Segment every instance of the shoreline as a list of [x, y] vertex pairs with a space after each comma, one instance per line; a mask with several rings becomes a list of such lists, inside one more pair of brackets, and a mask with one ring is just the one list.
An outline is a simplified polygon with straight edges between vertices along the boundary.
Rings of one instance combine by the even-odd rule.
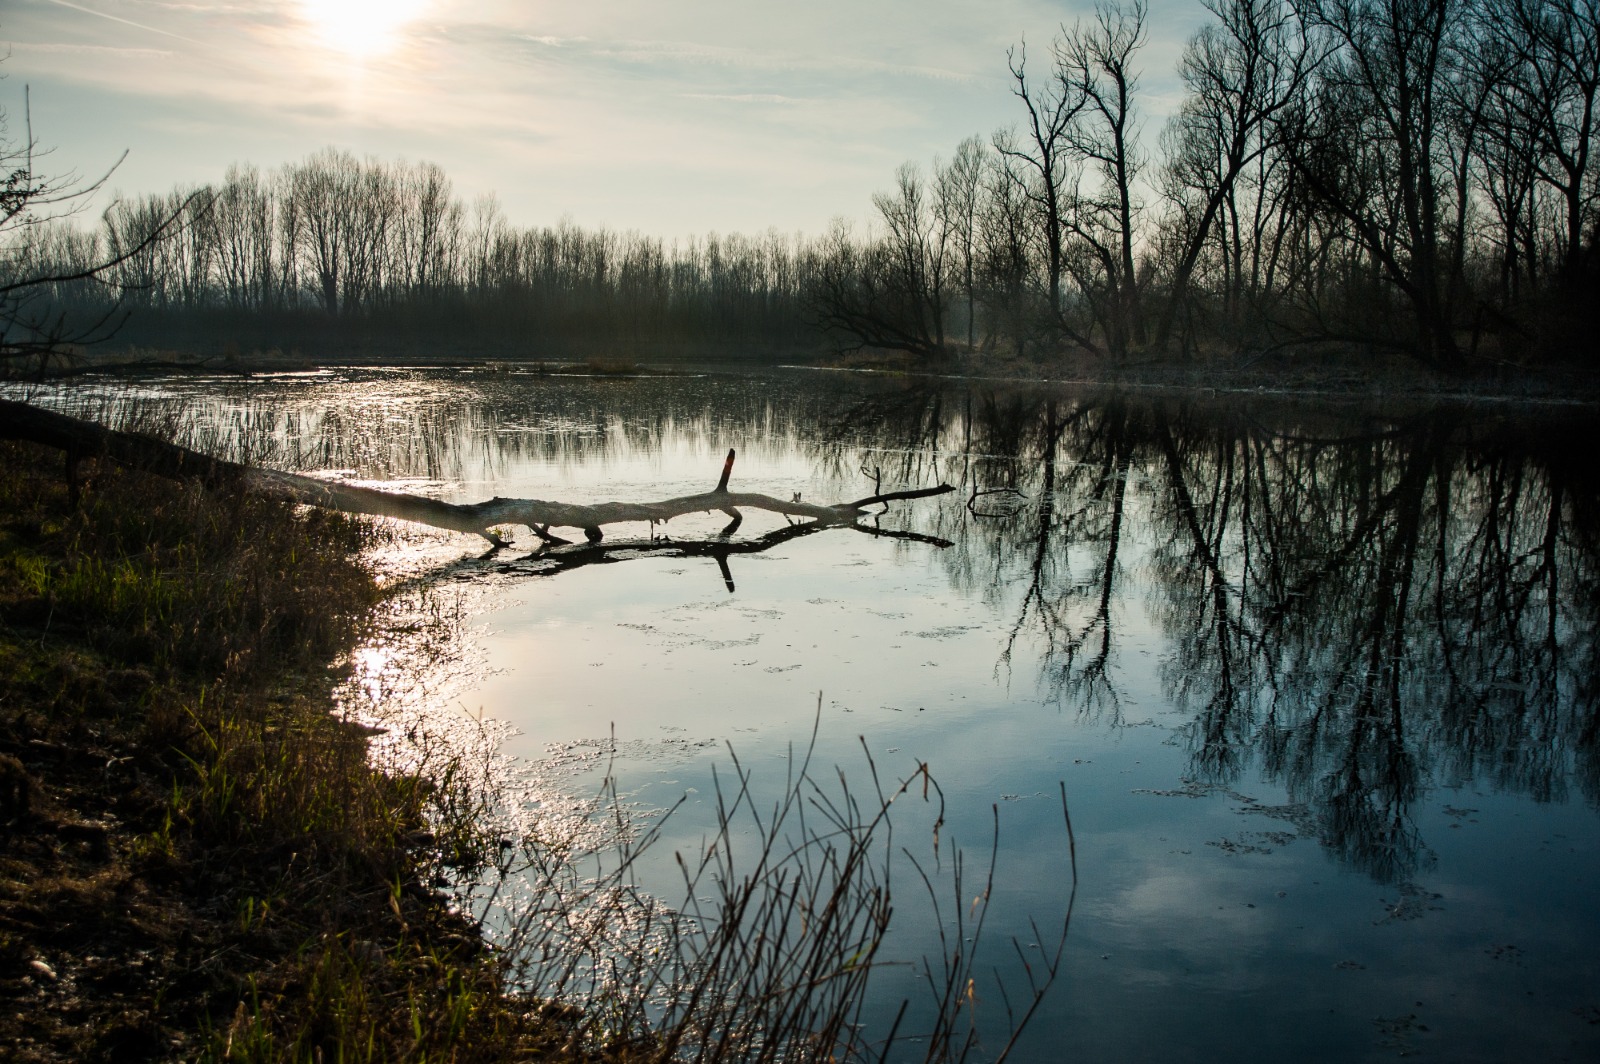
[[1325, 387], [1292, 387], [1280, 384], [1269, 385], [1184, 383], [1120, 378], [1005, 376], [917, 371], [869, 367], [785, 365], [772, 368], [793, 371], [847, 373], [875, 376], [1050, 387], [1102, 391], [1131, 391], [1162, 396], [1221, 397], [1225, 396], [1279, 398], [1298, 400], [1326, 399], [1355, 402], [1438, 402], [1573, 407], [1600, 407], [1600, 389], [1589, 395], [1570, 397], [1539, 394], [1516, 395], [1500, 392], [1449, 391], [1440, 389], [1407, 391], [1360, 390]]
[[[1571, 365], [1512, 367], [1496, 364], [1492, 370], [1450, 375], [1401, 362], [1350, 353], [1260, 356], [1246, 359], [1215, 358], [1188, 362], [1165, 360], [1114, 366], [1072, 357], [1043, 360], [961, 355], [946, 365], [931, 365], [895, 355], [818, 355], [814, 360], [729, 356], [614, 359], [596, 356], [582, 361], [491, 357], [383, 357], [366, 354], [315, 358], [277, 352], [259, 352], [229, 359], [182, 356], [77, 366], [42, 378], [43, 383], [91, 377], [130, 379], [182, 375], [248, 378], [353, 369], [487, 372], [525, 376], [576, 377], [624, 382], [722, 373], [827, 372], [1006, 385], [1125, 391], [1174, 396], [1269, 396], [1296, 400], [1423, 401], [1571, 407], [1600, 406], [1600, 377]], [[40, 382], [23, 375], [11, 379], [18, 383]]]
[[357, 555], [372, 534], [353, 521], [247, 496], [101, 467], [79, 491], [66, 485], [59, 458], [39, 446], [0, 444], [0, 991], [15, 1007], [0, 1013], [0, 1055], [19, 1062], [333, 1059], [342, 1047], [371, 1046], [380, 1058], [524, 1059], [566, 1039], [568, 1026], [512, 992], [506, 963], [434, 887], [452, 862], [484, 860], [494, 846], [464, 810], [451, 819], [444, 774], [390, 774], [371, 763], [369, 730], [332, 712], [347, 666], [334, 666], [366, 633], [381, 594]]

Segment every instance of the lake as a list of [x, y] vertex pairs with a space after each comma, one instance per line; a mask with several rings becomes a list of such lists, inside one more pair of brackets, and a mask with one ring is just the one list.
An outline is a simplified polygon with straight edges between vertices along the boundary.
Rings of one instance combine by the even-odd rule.
[[[913, 780], [893, 848], [921, 854], [935, 887], [898, 872], [893, 931], [863, 1022], [883, 1026], [893, 1002], [928, 991], [914, 958], [939, 950], [938, 925], [983, 892], [992, 845], [994, 873], [967, 1012], [991, 1056], [1005, 1041], [1005, 979], [1013, 1009], [1027, 998], [1023, 960], [1050, 954], [1073, 888], [1063, 791], [1075, 841], [1077, 886], [1061, 969], [1012, 1059], [1233, 1060], [1432, 1058], [1451, 1061], [1600, 1059], [1600, 485], [1591, 408], [1558, 404], [1391, 405], [1261, 394], [1175, 396], [799, 370], [620, 380], [479, 371], [362, 369], [262, 377], [165, 379], [104, 388], [106, 412], [149, 398], [210, 451], [467, 502], [503, 495], [575, 502], [655, 500], [710, 490], [733, 447], [733, 488], [826, 503], [948, 482], [951, 494], [895, 503], [857, 528], [794, 531], [782, 517], [755, 511], [724, 541], [721, 513], [606, 531], [612, 550], [579, 566], [543, 553], [527, 528], [491, 557], [476, 538], [407, 530], [378, 559], [417, 609], [457, 619], [448, 647], [421, 648], [400, 629], [377, 636], [358, 659], [355, 701], [392, 695], [419, 713], [484, 727], [526, 822], [592, 812], [601, 779], [662, 838], [636, 875], [669, 904], [683, 888], [670, 853], [700, 846], [738, 761], [760, 803], [783, 791], [795, 752], [814, 742], [813, 774], [864, 792]], [[937, 858], [927, 864], [936, 812], [916, 781], [922, 765], [944, 791]], [[967, 854], [963, 886], [945, 890], [955, 846]]]

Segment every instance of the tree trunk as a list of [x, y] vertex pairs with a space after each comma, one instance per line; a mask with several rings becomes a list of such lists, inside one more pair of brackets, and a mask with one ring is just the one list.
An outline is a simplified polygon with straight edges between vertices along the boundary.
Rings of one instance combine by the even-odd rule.
[[898, 500], [938, 496], [955, 490], [950, 485], [875, 494], [850, 502], [822, 505], [727, 490], [736, 452], [729, 450], [717, 487], [705, 493], [659, 501], [574, 504], [533, 499], [495, 498], [474, 504], [457, 504], [271, 470], [258, 469], [218, 459], [155, 438], [111, 429], [17, 401], [0, 400], [0, 438], [25, 440], [66, 450], [70, 466], [92, 456], [169, 478], [197, 479], [209, 485], [240, 487], [328, 509], [400, 519], [482, 536], [498, 547], [505, 543], [493, 530], [502, 525], [526, 525], [547, 542], [560, 540], [549, 531], [553, 527], [581, 529], [592, 544], [601, 541], [603, 525], [625, 522], [664, 522], [687, 513], [720, 511], [732, 519], [724, 532], [731, 532], [742, 520], [741, 507], [812, 519], [820, 524], [853, 524], [870, 507]]

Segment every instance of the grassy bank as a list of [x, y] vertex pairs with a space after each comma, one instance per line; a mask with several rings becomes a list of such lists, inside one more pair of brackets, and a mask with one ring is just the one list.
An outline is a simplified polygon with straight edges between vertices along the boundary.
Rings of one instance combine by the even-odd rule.
[[451, 914], [427, 887], [441, 851], [473, 847], [471, 823], [439, 823], [437, 789], [425, 779], [388, 776], [369, 767], [366, 735], [327, 712], [341, 673], [328, 667], [362, 637], [378, 593], [357, 557], [373, 532], [358, 522], [105, 468], [78, 494], [64, 480], [59, 452], [9, 444], [0, 449], [0, 1001], [0, 1058], [19, 1061], [236, 1060], [497, 1060], [521, 1055], [560, 1033], [503, 992], [504, 971], [469, 922]]

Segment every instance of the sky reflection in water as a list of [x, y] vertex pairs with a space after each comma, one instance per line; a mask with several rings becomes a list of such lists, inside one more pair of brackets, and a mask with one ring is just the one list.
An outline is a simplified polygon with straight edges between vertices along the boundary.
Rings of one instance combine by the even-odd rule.
[[[481, 375], [352, 373], [268, 383], [176, 382], [156, 389], [200, 411], [198, 442], [287, 468], [337, 470], [469, 501], [500, 494], [577, 501], [658, 498], [707, 490], [728, 447], [739, 448], [734, 487], [827, 502], [866, 494], [865, 468], [891, 487], [955, 483], [955, 495], [896, 506], [881, 526], [949, 540], [949, 547], [836, 530], [728, 558], [732, 594], [711, 557], [636, 558], [540, 578], [520, 554], [447, 566], [442, 580], [476, 577], [481, 669], [451, 692], [461, 709], [511, 723], [507, 752], [536, 762], [553, 745], [617, 736], [621, 787], [646, 806], [691, 797], [668, 839], [692, 845], [703, 830], [711, 770], [732, 743], [746, 767], [775, 778], [820, 711], [819, 761], [861, 767], [860, 741], [896, 780], [927, 761], [950, 797], [949, 836], [981, 854], [998, 804], [1001, 852], [989, 932], [993, 946], [1060, 911], [1067, 886], [1057, 784], [1070, 795], [1082, 881], [1064, 974], [1022, 1048], [1027, 1059], [1379, 1059], [1414, 1050], [1443, 1059], [1592, 1059], [1600, 1049], [1596, 705], [1600, 491], [1581, 459], [1585, 415], [1454, 409], [1332, 412], [1267, 399], [1160, 402], [952, 383], [857, 381], [817, 375], [626, 382]], [[931, 933], [908, 894], [893, 948], [914, 955]], [[724, 522], [719, 515], [672, 522], [670, 536], [710, 535]], [[747, 515], [740, 540], [782, 527], [771, 515]], [[902, 970], [883, 989], [912, 988]]]

